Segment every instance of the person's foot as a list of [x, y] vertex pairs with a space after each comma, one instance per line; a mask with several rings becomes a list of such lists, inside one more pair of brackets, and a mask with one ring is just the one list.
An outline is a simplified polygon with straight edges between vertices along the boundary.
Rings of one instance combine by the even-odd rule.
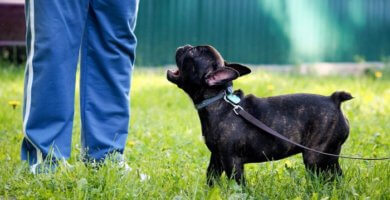
[[37, 163], [33, 165], [31, 165], [29, 170], [30, 172], [31, 173], [35, 175], [40, 174], [42, 174], [55, 173], [58, 163], [56, 162], [43, 162], [41, 163]]
[[[119, 169], [123, 173], [128, 173], [133, 171], [133, 169], [129, 166], [125, 160], [124, 156], [122, 154], [118, 154], [111, 157], [116, 164], [117, 162], [117, 165]], [[141, 181], [145, 181], [150, 179], [150, 177], [146, 174], [141, 172], [141, 170], [137, 169], [136, 168], [135, 172], [138, 176]]]
[[35, 174], [33, 175], [40, 174], [44, 174], [55, 173], [60, 163], [62, 164], [61, 167], [64, 167], [68, 169], [72, 169], [74, 167], [65, 160], [61, 161], [63, 162], [57, 161], [46, 161], [32, 165], [29, 168], [30, 173]]
[[113, 164], [118, 167], [118, 168], [127, 172], [133, 171], [132, 170], [132, 168], [127, 164], [123, 155], [115, 152], [106, 156], [104, 159], [96, 160], [90, 157], [86, 156], [84, 156], [84, 160], [83, 161], [87, 166], [91, 166], [94, 169], [98, 169], [104, 165], [105, 163], [108, 164], [108, 163]]
[[132, 170], [132, 168], [126, 163], [124, 159], [123, 159], [119, 161], [118, 162], [118, 167], [124, 171], [125, 172], [131, 172]]
[[99, 160], [99, 161], [86, 157], [84, 157], [84, 163], [89, 166], [90, 166], [94, 169], [99, 170], [103, 165], [107, 164], [119, 170], [120, 173], [125, 174], [132, 172], [132, 173], [136, 173], [139, 177], [141, 181], [145, 181], [151, 178], [147, 175], [148, 174], [143, 173], [139, 170], [138, 169], [134, 171], [133, 170], [127, 163], [125, 158], [124, 155], [116, 152], [111, 154], [110, 154], [104, 159]]

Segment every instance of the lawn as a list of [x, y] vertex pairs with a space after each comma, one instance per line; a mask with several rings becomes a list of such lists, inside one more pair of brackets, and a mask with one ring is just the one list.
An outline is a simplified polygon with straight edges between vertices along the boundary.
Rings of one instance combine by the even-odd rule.
[[[247, 188], [241, 188], [224, 176], [217, 186], [210, 188], [205, 184], [205, 173], [210, 154], [203, 141], [197, 114], [191, 101], [183, 92], [165, 79], [165, 70], [161, 69], [156, 70], [136, 68], [132, 83], [132, 112], [130, 132], [125, 153], [126, 158], [133, 171], [125, 173], [108, 161], [101, 169], [86, 167], [80, 160], [80, 132], [79, 107], [77, 100], [74, 127], [72, 156], [69, 161], [73, 168], [60, 167], [54, 174], [31, 175], [19, 157], [22, 137], [21, 106], [17, 105], [15, 109], [8, 103], [13, 100], [21, 101], [23, 88], [23, 69], [6, 67], [0, 64], [0, 199], [155, 199], [330, 199], [390, 199], [390, 161], [361, 161], [342, 159], [341, 166], [344, 171], [344, 177], [333, 181], [325, 182], [319, 177], [307, 176], [300, 154], [280, 161], [246, 165]], [[390, 79], [385, 75], [378, 79], [367, 77], [322, 77], [279, 74], [256, 70], [252, 74], [235, 82], [235, 87], [258, 96], [267, 96], [300, 92], [328, 95], [337, 90], [347, 90], [356, 98], [343, 104], [343, 110], [350, 122], [351, 130], [350, 135], [343, 147], [342, 154], [372, 157], [390, 156]]]

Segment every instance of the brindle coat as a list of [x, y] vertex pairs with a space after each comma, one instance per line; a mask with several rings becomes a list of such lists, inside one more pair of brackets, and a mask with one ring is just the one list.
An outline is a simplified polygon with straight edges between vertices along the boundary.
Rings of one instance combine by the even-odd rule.
[[[219, 178], [224, 170], [228, 177], [233, 178], [239, 183], [244, 182], [244, 164], [282, 159], [295, 154], [302, 153], [305, 166], [308, 170], [325, 171], [341, 175], [342, 173], [337, 157], [331, 157], [322, 155], [302, 149], [272, 136], [255, 127], [233, 113], [231, 105], [222, 99], [198, 111], [203, 134], [208, 148], [211, 152], [211, 157], [207, 172], [208, 184], [213, 184], [213, 179]], [[349, 134], [349, 125], [340, 108], [341, 102], [351, 99], [351, 95], [345, 92], [336, 92], [329, 96], [324, 96], [312, 94], [295, 94], [261, 98], [256, 97], [252, 94], [244, 96], [243, 91], [239, 90], [233, 93], [241, 97], [240, 105], [248, 112], [274, 130], [294, 141], [314, 149], [329, 153], [339, 154], [342, 146]], [[212, 46], [201, 46], [193, 47], [188, 45], [177, 49], [176, 56], [177, 70], [167, 72], [167, 79], [185, 91], [196, 105], [204, 100], [215, 96], [232, 84], [232, 80], [251, 72], [249, 68], [238, 64], [229, 64], [223, 60], [222, 56]]]

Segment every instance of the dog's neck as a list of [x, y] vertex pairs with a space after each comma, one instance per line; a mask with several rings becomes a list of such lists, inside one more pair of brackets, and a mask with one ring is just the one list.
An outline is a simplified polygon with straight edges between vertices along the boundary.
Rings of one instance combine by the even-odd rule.
[[[217, 100], [211, 104], [210, 104], [203, 108], [198, 110], [198, 114], [201, 122], [202, 130], [202, 135], [206, 137], [209, 135], [207, 134], [212, 134], [210, 128], [214, 126], [220, 122], [222, 116], [226, 115], [231, 111], [233, 107], [229, 103], [224, 100], [224, 98], [220, 98], [222, 99]], [[243, 92], [240, 90], [233, 92], [241, 98], [243, 97]], [[219, 91], [219, 93], [214, 93], [214, 96], [210, 96], [209, 98], [213, 97], [218, 94], [222, 91]]]
[[215, 102], [199, 110], [198, 111], [199, 118], [201, 123], [202, 131], [202, 135], [206, 137], [206, 138], [210, 135], [208, 134], [213, 134], [211, 128], [215, 125], [221, 120], [221, 116], [225, 115], [229, 111], [231, 110], [232, 106], [226, 102], [225, 101], [224, 99], [220, 99]]
[[218, 95], [226, 90], [225, 88], [209, 88], [205, 89], [200, 89], [200, 91], [194, 93], [189, 95], [192, 100], [194, 104], [198, 104], [207, 99], [208, 99], [212, 98]]

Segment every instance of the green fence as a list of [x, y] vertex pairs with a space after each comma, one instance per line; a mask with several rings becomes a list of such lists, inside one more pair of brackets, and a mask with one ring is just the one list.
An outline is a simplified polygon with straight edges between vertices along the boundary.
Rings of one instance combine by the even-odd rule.
[[185, 44], [211, 44], [221, 51], [226, 60], [254, 64], [282, 64], [302, 62], [353, 62], [357, 57], [372, 61], [377, 61], [390, 54], [390, 0], [384, 0], [141, 0], [140, 5], [138, 22], [136, 32], [139, 43], [137, 54], [137, 64], [147, 66], [158, 66], [175, 63], [173, 58], [176, 47]]

